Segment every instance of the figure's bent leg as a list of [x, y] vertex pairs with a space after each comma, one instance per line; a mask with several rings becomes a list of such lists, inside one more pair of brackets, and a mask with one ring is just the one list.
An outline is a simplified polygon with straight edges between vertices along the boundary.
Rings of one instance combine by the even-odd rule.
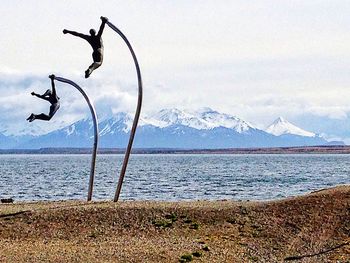
[[25, 120], [28, 120], [30, 122], [34, 120], [33, 117], [34, 119], [34, 114], [33, 113]]
[[50, 107], [49, 115], [51, 119], [60, 107], [60, 104], [58, 103], [54, 104], [53, 103]]
[[48, 121], [53, 117], [46, 114], [42, 113], [37, 115], [34, 114], [32, 119], [28, 120], [31, 122], [35, 120], [35, 119]]
[[36, 115], [32, 113], [27, 119], [30, 122], [34, 121], [36, 119], [48, 121], [51, 120], [51, 119], [60, 107], [60, 104], [58, 103], [54, 104], [53, 103], [50, 107], [50, 111], [48, 115], [43, 113]]
[[99, 50], [95, 50], [92, 54], [93, 61], [94, 61], [85, 72], [85, 78], [88, 78], [94, 70], [101, 66], [102, 65], [103, 57], [103, 50], [101, 49], [97, 49]]
[[102, 64], [102, 62], [93, 62], [85, 72], [85, 78], [88, 78], [94, 70], [101, 66]]

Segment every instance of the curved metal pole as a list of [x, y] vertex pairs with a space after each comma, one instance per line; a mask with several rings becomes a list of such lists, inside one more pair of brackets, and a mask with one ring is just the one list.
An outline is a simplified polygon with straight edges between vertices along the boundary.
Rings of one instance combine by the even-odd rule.
[[113, 30], [120, 35], [125, 42], [129, 49], [132, 55], [135, 65], [137, 74], [138, 82], [138, 99], [137, 106], [133, 123], [128, 144], [125, 155], [122, 167], [120, 174], [119, 180], [115, 194], [114, 198], [114, 202], [118, 201], [127, 166], [132, 146], [137, 126], [140, 115], [142, 102], [142, 81], [140, 68], [135, 54], [132, 47], [130, 43], [126, 37], [118, 28], [114, 26], [111, 22], [107, 21], [106, 24]]
[[94, 143], [93, 148], [91, 165], [88, 192], [87, 201], [91, 201], [92, 197], [93, 185], [94, 181], [95, 167], [96, 158], [98, 141], [98, 125], [96, 113], [95, 109], [89, 98], [82, 88], [72, 81], [61, 77], [56, 77], [55, 75], [55, 79], [58, 81], [70, 84], [71, 85], [77, 89], [84, 97], [86, 101], [87, 102], [91, 113], [94, 126]]

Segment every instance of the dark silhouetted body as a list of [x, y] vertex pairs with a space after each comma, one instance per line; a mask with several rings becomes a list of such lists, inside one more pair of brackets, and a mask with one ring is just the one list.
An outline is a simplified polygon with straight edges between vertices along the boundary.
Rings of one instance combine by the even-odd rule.
[[55, 76], [54, 75], [50, 75], [52, 90], [48, 89], [45, 93], [41, 95], [34, 92], [31, 93], [32, 95], [48, 101], [51, 103], [50, 110], [48, 115], [43, 113], [37, 115], [32, 113], [27, 119], [30, 123], [36, 119], [49, 121], [54, 115], [60, 107], [59, 98], [56, 93], [55, 85], [54, 80]]
[[99, 30], [97, 34], [95, 30], [94, 29], [90, 29], [90, 35], [87, 35], [73, 31], [68, 30], [64, 29], [63, 32], [65, 34], [71, 34], [86, 40], [91, 46], [93, 50], [92, 56], [93, 58], [93, 62], [85, 72], [85, 78], [88, 78], [94, 70], [101, 66], [103, 61], [103, 45], [102, 36], [101, 38], [106, 22], [107, 22], [107, 18], [103, 17], [101, 17], [102, 22]]

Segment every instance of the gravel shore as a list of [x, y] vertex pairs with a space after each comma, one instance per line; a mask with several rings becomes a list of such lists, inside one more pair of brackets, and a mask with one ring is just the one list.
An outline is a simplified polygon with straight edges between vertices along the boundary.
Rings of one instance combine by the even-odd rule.
[[106, 202], [94, 202], [88, 203], [80, 201], [45, 202], [0, 204], [0, 262], [192, 262], [350, 262], [350, 185], [315, 192], [304, 196], [275, 201], [259, 202], [217, 201], [165, 202], [138, 201]]

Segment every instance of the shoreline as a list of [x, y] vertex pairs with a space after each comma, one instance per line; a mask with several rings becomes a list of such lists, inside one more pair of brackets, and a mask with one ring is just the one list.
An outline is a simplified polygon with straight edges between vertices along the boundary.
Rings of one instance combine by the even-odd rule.
[[271, 262], [292, 261], [300, 257], [308, 262], [346, 262], [350, 254], [350, 184], [321, 190], [306, 195], [271, 201], [192, 201], [170, 202], [144, 201], [124, 201], [116, 203], [109, 201], [100, 202], [66, 201], [0, 204], [0, 262], [172, 262], [188, 262], [190, 257], [195, 262]]
[[[253, 148], [235, 148], [213, 149], [187, 149], [165, 148], [135, 148], [132, 150], [132, 154], [350, 154], [350, 146], [344, 145], [326, 145], [324, 146], [306, 146], [284, 147], [269, 147], [263, 148], [259, 147]], [[91, 154], [91, 148], [42, 148], [38, 149], [0, 149], [0, 155], [9, 154]], [[125, 154], [125, 148], [98, 148], [98, 154]]]
[[[228, 199], [229, 198], [213, 199], [188, 199], [170, 200], [140, 199], [123, 199], [119, 202], [126, 203], [160, 203], [169, 203], [173, 204], [182, 203], [187, 203], [214, 202], [212, 203], [219, 202], [249, 203], [268, 203], [275, 202], [292, 199], [309, 195], [339, 187], [350, 186], [346, 184], [338, 184], [327, 187], [329, 188], [321, 188], [314, 190], [310, 190], [300, 193], [283, 197], [274, 198], [270, 199], [239, 199], [234, 198]], [[113, 202], [112, 197], [109, 199], [94, 199], [93, 197], [91, 201], [87, 202], [85, 197], [80, 199], [57, 199], [29, 200], [17, 200], [10, 196], [0, 197], [0, 209], [2, 205], [35, 205], [44, 204], [67, 203], [91, 204], [99, 204]], [[10, 202], [6, 201], [2, 203], [2, 200], [11, 200]]]

